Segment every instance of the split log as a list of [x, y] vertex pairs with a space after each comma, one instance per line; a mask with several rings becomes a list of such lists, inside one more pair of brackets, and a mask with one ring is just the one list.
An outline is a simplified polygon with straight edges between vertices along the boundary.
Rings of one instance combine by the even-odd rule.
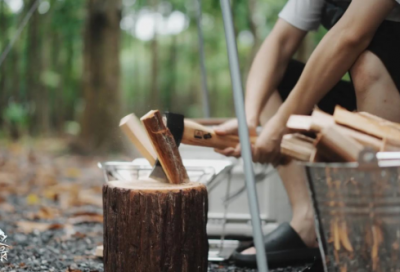
[[317, 133], [322, 131], [325, 128], [335, 123], [333, 117], [327, 113], [324, 112], [316, 108], [313, 112], [311, 116], [297, 115], [292, 115], [289, 119], [286, 126], [290, 129], [301, 132], [313, 132]]
[[300, 134], [288, 134], [283, 137], [281, 144], [281, 154], [296, 160], [303, 161], [310, 161], [311, 156], [315, 152], [315, 148], [313, 143], [314, 139], [308, 137]]
[[189, 180], [185, 167], [183, 165], [181, 157], [178, 148], [172, 135], [170, 131], [165, 125], [162, 118], [161, 113], [157, 110], [152, 110], [141, 118], [142, 123], [143, 123], [146, 130], [156, 152], [158, 156], [158, 158], [167, 177], [169, 182], [175, 184], [182, 183], [190, 181]]
[[382, 125], [392, 127], [397, 129], [400, 130], [400, 124], [398, 123], [392, 122], [383, 118], [377, 116], [366, 112], [359, 112], [359, 114], [365, 117], [375, 121], [381, 124]]
[[339, 106], [336, 106], [334, 114], [334, 119], [336, 123], [349, 127], [382, 139], [388, 138], [393, 139], [400, 139], [400, 131], [397, 127], [389, 126], [370, 117], [367, 117], [364, 115], [347, 111], [347, 110]]
[[124, 182], [116, 181], [110, 182], [103, 187], [104, 229], [104, 268], [106, 272], [125, 272], [129, 271], [142, 272], [157, 272], [161, 271], [178, 272], [207, 272], [208, 243], [206, 230], [207, 216], [207, 191], [205, 185], [198, 183], [172, 184], [158, 182], [154, 180], [139, 180], [141, 181]]
[[332, 161], [339, 162], [354, 162], [358, 160], [359, 154], [365, 147], [350, 137], [345, 135], [335, 126], [330, 126], [326, 128], [318, 135], [316, 145], [317, 149], [321, 152], [322, 156]]
[[121, 119], [120, 123], [120, 127], [129, 139], [135, 146], [141, 154], [144, 157], [148, 160], [150, 164], [154, 166], [156, 159], [157, 159], [157, 155], [149, 139], [147, 134], [144, 129], [139, 120], [134, 114], [130, 114]]

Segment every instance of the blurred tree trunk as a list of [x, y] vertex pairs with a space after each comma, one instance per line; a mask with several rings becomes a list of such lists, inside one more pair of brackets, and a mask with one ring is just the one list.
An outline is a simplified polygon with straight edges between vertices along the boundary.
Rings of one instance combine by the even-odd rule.
[[175, 97], [176, 79], [176, 73], [177, 51], [177, 37], [176, 35], [172, 35], [171, 40], [171, 44], [169, 50], [168, 59], [167, 59], [165, 72], [168, 77], [167, 78], [166, 88], [164, 89], [163, 87], [163, 99], [162, 104], [164, 109], [173, 111], [173, 102]]
[[257, 25], [255, 21], [254, 20], [254, 14], [256, 13], [257, 7], [257, 2], [254, 0], [248, 0], [248, 20], [250, 28], [251, 33], [252, 33], [254, 40], [254, 42], [252, 48], [251, 59], [255, 59], [254, 58], [258, 50], [259, 45], [260, 43], [260, 39], [258, 33]]
[[[160, 102], [158, 75], [159, 64], [158, 47], [157, 22], [155, 26], [154, 35], [154, 36], [151, 42], [151, 54], [152, 58], [150, 76], [151, 74], [151, 86], [150, 91], [151, 89], [150, 104], [151, 104], [153, 108], [159, 108], [163, 103]], [[149, 2], [153, 5], [154, 12], [157, 12], [158, 8], [158, 0], [152, 0]]]
[[[4, 61], [2, 65], [0, 68], [0, 116], [2, 116], [1, 112], [4, 110], [7, 104], [7, 94], [8, 90], [6, 88], [6, 77], [7, 79], [6, 72]], [[0, 37], [0, 47], [3, 51], [7, 44], [7, 24], [5, 12], [5, 7], [4, 9], [5, 4], [4, 1], [0, 1], [0, 33], [3, 33]], [[2, 126], [3, 122], [3, 118], [0, 118], [0, 126]], [[1, 55], [3, 53], [1, 52], [0, 52]]]
[[118, 127], [120, 115], [120, 65], [119, 60], [120, 38], [121, 0], [88, 0], [87, 13], [88, 11], [83, 40], [84, 40], [83, 87], [85, 102], [85, 106], [81, 123], [80, 143], [85, 150], [89, 152], [100, 153], [118, 149], [120, 148], [119, 129]]
[[[35, 11], [32, 16], [28, 25], [27, 42], [27, 64], [26, 68], [27, 86], [27, 99], [33, 102], [34, 110], [31, 122], [30, 123], [30, 132], [34, 134], [47, 134], [49, 127], [48, 95], [46, 89], [41, 82], [42, 64], [43, 66], [42, 57], [42, 42], [41, 38], [43, 37], [40, 32], [40, 17], [37, 11]], [[32, 7], [35, 1], [36, 0], [30, 0], [27, 8]]]

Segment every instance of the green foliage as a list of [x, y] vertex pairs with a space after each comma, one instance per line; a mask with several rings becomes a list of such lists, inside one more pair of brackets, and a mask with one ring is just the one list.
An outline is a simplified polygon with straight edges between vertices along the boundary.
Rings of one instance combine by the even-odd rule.
[[[157, 106], [162, 110], [167, 109], [185, 114], [191, 117], [199, 117], [203, 115], [198, 36], [197, 36], [195, 0], [122, 0], [122, 19], [131, 17], [131, 25], [123, 29], [120, 50], [121, 80], [121, 107], [124, 113], [134, 112], [140, 115]], [[30, 105], [37, 95], [38, 90], [47, 95], [51, 129], [76, 134], [79, 130], [76, 125], [81, 116], [83, 101], [82, 79], [84, 29], [87, 10], [87, 1], [61, 0], [42, 0], [50, 2], [50, 10], [45, 14], [36, 14], [38, 21], [29, 23], [4, 63], [0, 75], [0, 107], [4, 108], [2, 120], [26, 125], [29, 120], [27, 108], [21, 105]], [[204, 39], [205, 58], [212, 117], [226, 117], [234, 115], [231, 84], [222, 18], [219, 1], [203, 1], [202, 6], [203, 18], [202, 27]], [[232, 6], [238, 40], [238, 46], [242, 75], [244, 84], [255, 51], [263, 40], [270, 32], [286, 0], [232, 0]], [[141, 39], [138, 35], [138, 24], [140, 19], [152, 12], [160, 12], [163, 19], [160, 26], [166, 27], [172, 14], [178, 11], [185, 15], [186, 27], [180, 33], [156, 34], [157, 42], [155, 46], [152, 40]], [[16, 30], [32, 1], [24, 1], [25, 6], [20, 13], [14, 13], [0, 0], [0, 30], [5, 30], [0, 37], [0, 48], [4, 49], [10, 38], [15, 34]], [[157, 83], [159, 101], [155, 101], [151, 88], [153, 81]], [[321, 30], [312, 36], [314, 47], [325, 33]], [[29, 42], [32, 34], [40, 49], [35, 51]], [[37, 52], [40, 56], [38, 63], [32, 63], [32, 52]], [[20, 104], [7, 102], [10, 96], [16, 97]], [[141, 28], [152, 29], [148, 23]], [[255, 29], [252, 29], [251, 21], [255, 22]], [[111, 86], [109, 91], [116, 91]], [[255, 4], [252, 11], [251, 3]]]
[[23, 106], [24, 105], [14, 102], [10, 102], [7, 106], [3, 111], [2, 117], [5, 122], [9, 124], [13, 124], [21, 128], [26, 128], [28, 124], [29, 118], [28, 111], [27, 107]]

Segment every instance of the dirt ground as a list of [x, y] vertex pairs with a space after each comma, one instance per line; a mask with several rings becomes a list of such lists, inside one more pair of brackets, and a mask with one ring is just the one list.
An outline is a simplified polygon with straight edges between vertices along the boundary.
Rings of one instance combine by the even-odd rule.
[[[103, 229], [102, 201], [101, 192], [104, 179], [102, 172], [97, 166], [97, 162], [109, 160], [121, 160], [130, 161], [128, 157], [114, 155], [107, 157], [92, 157], [71, 155], [67, 150], [66, 144], [62, 141], [55, 139], [48, 139], [37, 141], [28, 141], [16, 143], [2, 142], [0, 149], [0, 228], [8, 238], [3, 242], [9, 246], [6, 260], [0, 264], [0, 271], [68, 271], [73, 272], [94, 271], [103, 271], [102, 260], [94, 256], [94, 251], [97, 246], [102, 244], [103, 236]], [[250, 269], [240, 269], [229, 263], [221, 264], [210, 263], [209, 271], [257, 271]], [[312, 271], [305, 265], [301, 267], [293, 267], [276, 269], [271, 271]]]

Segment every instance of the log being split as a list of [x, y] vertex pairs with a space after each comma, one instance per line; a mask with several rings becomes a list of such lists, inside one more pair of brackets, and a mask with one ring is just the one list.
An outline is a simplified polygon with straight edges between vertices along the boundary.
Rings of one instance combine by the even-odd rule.
[[206, 230], [207, 216], [207, 190], [203, 184], [195, 183], [172, 184], [159, 182], [154, 180], [142, 180], [138, 181], [126, 182], [113, 181], [103, 187], [104, 225], [104, 268], [106, 272], [157, 272], [161, 271], [178, 272], [207, 272], [208, 243]]
[[182, 183], [190, 181], [189, 180], [186, 170], [183, 165], [181, 157], [179, 151], [172, 134], [163, 122], [161, 114], [158, 110], [152, 110], [141, 118], [141, 120], [145, 127], [148, 135], [158, 156], [159, 160], [170, 183], [176, 183], [174, 184]]

